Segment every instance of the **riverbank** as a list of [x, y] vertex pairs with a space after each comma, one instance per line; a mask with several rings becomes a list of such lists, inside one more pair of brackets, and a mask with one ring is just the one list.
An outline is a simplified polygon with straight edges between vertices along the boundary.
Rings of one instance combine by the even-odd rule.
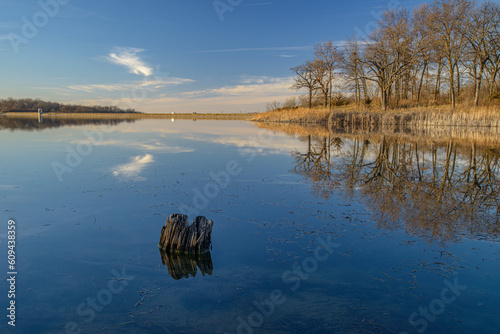
[[[149, 119], [195, 119], [218, 120], [251, 120], [256, 114], [249, 114], [237, 113], [227, 114], [221, 113], [215, 114], [193, 113], [160, 114], [134, 113], [43, 113], [43, 118], [55, 118], [62, 119], [66, 118], [79, 119], [115, 119], [126, 120]], [[38, 113], [34, 112], [8, 112], [0, 115], [0, 117], [32, 118], [38, 117]]]
[[356, 110], [353, 105], [347, 108], [336, 108], [331, 111], [322, 108], [318, 109], [300, 108], [279, 110], [257, 114], [252, 120], [258, 122], [268, 122], [327, 125], [333, 129], [356, 129], [360, 131], [377, 131], [386, 127], [391, 128], [412, 129], [434, 127], [456, 127], [479, 128], [483, 127], [500, 129], [500, 111], [498, 107], [490, 107], [472, 108], [460, 107], [452, 111], [445, 107], [432, 107], [428, 108], [420, 107], [387, 111], [383, 112], [367, 110], [363, 111]]

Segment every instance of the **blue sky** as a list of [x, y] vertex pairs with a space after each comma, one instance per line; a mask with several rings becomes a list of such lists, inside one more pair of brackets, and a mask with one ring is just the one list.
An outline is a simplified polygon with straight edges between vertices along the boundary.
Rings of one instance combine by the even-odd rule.
[[358, 1], [316, 0], [216, 0], [136, 0], [0, 0], [0, 98], [15, 97], [28, 97], [67, 103], [91, 105], [116, 105], [145, 112], [263, 112], [266, 103], [300, 94], [290, 89], [293, 79], [289, 69], [312, 57], [312, 46], [319, 42], [330, 40], [341, 42], [356, 33], [360, 37], [369, 30], [380, 11], [395, 6], [416, 7], [422, 0], [362, 0]]

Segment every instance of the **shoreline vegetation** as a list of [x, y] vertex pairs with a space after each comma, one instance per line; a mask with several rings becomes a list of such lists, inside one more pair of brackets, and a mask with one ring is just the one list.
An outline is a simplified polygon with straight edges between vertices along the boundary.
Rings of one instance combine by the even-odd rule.
[[347, 37], [343, 44], [329, 40], [315, 45], [313, 57], [290, 69], [294, 75], [293, 90], [308, 92], [297, 100], [291, 97], [282, 104], [276, 101], [268, 104], [268, 110], [278, 109], [282, 105], [286, 107], [329, 107], [354, 104], [360, 108], [364, 106], [375, 107], [385, 111], [394, 108], [446, 104], [453, 110], [460, 104], [468, 104], [475, 107], [500, 104], [500, 5], [491, 1], [445, 0], [435, 0], [414, 8], [411, 12], [403, 8], [390, 8], [382, 12], [369, 35]]
[[[132, 121], [143, 119], [155, 119], [218, 120], [233, 120], [250, 121], [254, 123], [260, 128], [295, 136], [337, 136], [346, 138], [364, 136], [369, 139], [375, 136], [386, 136], [390, 138], [396, 138], [403, 141], [445, 143], [451, 140], [465, 144], [474, 144], [485, 147], [500, 146], [500, 110], [491, 107], [469, 108], [457, 106], [454, 111], [436, 107], [428, 108], [417, 108], [392, 110], [387, 112], [367, 110], [357, 110], [353, 108], [336, 108], [331, 111], [326, 108], [303, 108], [285, 109], [255, 114], [209, 114], [197, 113], [155, 114], [133, 113], [44, 113], [42, 117], [58, 122], [70, 121], [75, 122], [96, 120], [105, 122]], [[39, 114], [35, 112], [9, 112], [0, 114], [0, 118], [4, 117], [10, 119], [30, 119], [37, 120]]]
[[492, 106], [486, 107], [470, 108], [457, 106], [453, 111], [445, 106], [439, 107], [417, 107], [384, 111], [358, 110], [352, 106], [335, 108], [331, 111], [327, 108], [299, 108], [281, 109], [258, 114], [251, 120], [259, 122], [273, 122], [307, 124], [322, 124], [339, 129], [356, 127], [366, 131], [370, 131], [389, 126], [394, 126], [403, 128], [414, 129], [425, 127], [456, 127], [479, 128], [483, 127], [500, 129], [500, 109]]

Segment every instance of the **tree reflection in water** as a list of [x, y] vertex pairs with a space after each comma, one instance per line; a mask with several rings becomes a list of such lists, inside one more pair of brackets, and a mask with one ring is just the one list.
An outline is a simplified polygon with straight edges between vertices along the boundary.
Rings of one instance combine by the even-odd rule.
[[294, 161], [293, 172], [303, 176], [312, 181], [312, 191], [317, 197], [327, 198], [335, 191], [341, 190], [352, 199], [359, 195], [374, 214], [377, 224], [381, 227], [393, 229], [403, 228], [408, 232], [422, 236], [429, 241], [446, 243], [456, 241], [462, 236], [469, 236], [492, 239], [498, 237], [499, 231], [500, 153], [498, 149], [484, 146], [479, 146], [473, 142], [462, 144], [450, 139], [446, 142], [435, 142], [426, 139], [406, 141], [397, 136], [377, 135], [372, 136], [364, 135], [346, 137], [306, 135], [303, 139], [307, 144], [306, 152], [293, 152]]
[[35, 131], [41, 131], [47, 129], [57, 128], [67, 126], [79, 126], [94, 125], [113, 126], [124, 122], [129, 123], [134, 123], [136, 119], [121, 119], [111, 116], [108, 118], [102, 116], [94, 118], [75, 115], [69, 118], [61, 118], [43, 117], [39, 118], [39, 116], [27, 117], [0, 116], [0, 130], [21, 131], [26, 131], [30, 132]]

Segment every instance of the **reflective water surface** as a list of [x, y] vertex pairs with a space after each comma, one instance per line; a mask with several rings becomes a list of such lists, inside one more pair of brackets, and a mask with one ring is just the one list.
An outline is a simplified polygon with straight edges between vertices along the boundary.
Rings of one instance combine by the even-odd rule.
[[[10, 327], [5, 319], [0, 325], [2, 332], [35, 333], [456, 333], [496, 333], [500, 330], [499, 245], [499, 147], [483, 140], [408, 138], [401, 136], [332, 134], [324, 130], [285, 131], [238, 121], [179, 121], [163, 120], [55, 122], [51, 120], [6, 119], [0, 116], [0, 188], [2, 229], [0, 236], [3, 291], [7, 291], [7, 220], [15, 219], [17, 228], [16, 329]], [[199, 258], [166, 254], [157, 249], [161, 229], [170, 213], [203, 215], [214, 221], [211, 253]]]

